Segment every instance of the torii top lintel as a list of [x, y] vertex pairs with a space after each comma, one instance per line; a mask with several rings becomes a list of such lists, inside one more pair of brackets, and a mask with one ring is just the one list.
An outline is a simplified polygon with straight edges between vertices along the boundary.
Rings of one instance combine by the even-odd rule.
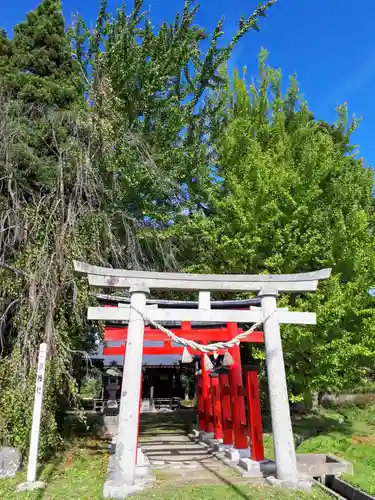
[[88, 276], [89, 284], [95, 287], [104, 288], [128, 288], [140, 286], [151, 289], [161, 289], [211, 291], [231, 291], [235, 292], [248, 291], [257, 292], [271, 288], [278, 292], [307, 292], [317, 290], [318, 281], [330, 278], [331, 268], [312, 272], [292, 274], [235, 275], [225, 274], [195, 274], [139, 271], [109, 268], [91, 265], [83, 262], [74, 261], [74, 268], [77, 273]]

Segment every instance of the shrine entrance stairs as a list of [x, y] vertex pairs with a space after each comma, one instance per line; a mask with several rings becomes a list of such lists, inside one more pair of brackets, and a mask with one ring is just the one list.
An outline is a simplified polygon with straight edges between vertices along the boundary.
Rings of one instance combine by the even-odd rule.
[[189, 438], [188, 433], [195, 416], [195, 411], [182, 410], [178, 412], [163, 414], [142, 414], [141, 419], [141, 428], [139, 442], [142, 449], [148, 458], [158, 483], [162, 486], [172, 486], [176, 487], [206, 485], [220, 485], [241, 486], [252, 483], [263, 484], [264, 480], [245, 477], [226, 465], [212, 454], [207, 446]]

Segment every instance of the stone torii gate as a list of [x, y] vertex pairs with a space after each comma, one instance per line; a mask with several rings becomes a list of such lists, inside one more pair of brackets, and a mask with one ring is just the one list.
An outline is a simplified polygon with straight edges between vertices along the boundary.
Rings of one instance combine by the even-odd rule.
[[[137, 453], [137, 441], [139, 421], [139, 406], [142, 366], [145, 320], [156, 322], [175, 321], [179, 322], [194, 321], [213, 323], [264, 323], [264, 336], [271, 416], [277, 478], [279, 482], [291, 487], [298, 487], [299, 479], [291, 422], [284, 362], [280, 332], [280, 324], [316, 324], [316, 314], [307, 312], [293, 312], [277, 309], [277, 297], [279, 293], [300, 293], [317, 291], [318, 281], [329, 278], [331, 270], [327, 269], [308, 273], [285, 275], [213, 275], [151, 272], [106, 268], [75, 261], [74, 266], [76, 273], [87, 275], [90, 286], [101, 288], [129, 289], [131, 297], [130, 306], [109, 308], [103, 307], [89, 307], [88, 312], [88, 320], [128, 322], [127, 351], [124, 364], [117, 440], [113, 475], [105, 489], [105, 495], [109, 497], [124, 498], [136, 489], [135, 485]], [[160, 290], [199, 291], [199, 309], [166, 309], [146, 307], [146, 298], [151, 289]], [[257, 292], [261, 300], [261, 308], [257, 310], [214, 310], [210, 308], [210, 291]]]

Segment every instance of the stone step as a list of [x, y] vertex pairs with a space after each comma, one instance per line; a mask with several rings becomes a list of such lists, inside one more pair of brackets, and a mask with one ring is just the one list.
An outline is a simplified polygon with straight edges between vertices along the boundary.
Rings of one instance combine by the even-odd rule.
[[144, 441], [167, 442], [185, 442], [187, 443], [192, 441], [187, 437], [183, 436], [176, 436], [172, 435], [164, 436], [166, 435], [160, 436], [156, 436], [151, 434], [150, 436], [144, 435], [139, 436], [140, 441]]
[[142, 448], [142, 449], [147, 456], [163, 455], [164, 456], [183, 456], [189, 454], [193, 454], [201, 456], [212, 456], [206, 451], [208, 450], [200, 449], [188, 449], [184, 450], [178, 449], [173, 450], [169, 449], [150, 450], [148, 449]]
[[146, 444], [141, 447], [146, 451], [170, 450], [172, 451], [179, 450], [199, 450], [206, 451], [205, 448], [197, 447], [196, 445], [192, 444], [181, 444], [167, 445], [163, 444], [153, 445], [148, 445]]
[[202, 462], [206, 460], [210, 460], [212, 458], [209, 456], [204, 455], [204, 456], [195, 454], [179, 456], [175, 455], [160, 455], [150, 456], [148, 453], [147, 456], [149, 459], [152, 465], [155, 461], [160, 462], [158, 461], [171, 462], [189, 462], [193, 461]]
[[139, 438], [140, 441], [149, 442], [147, 441], [168, 442], [182, 442], [186, 443], [191, 442], [190, 439], [184, 436], [166, 435], [160, 436], [156, 436], [152, 434], [148, 435], [142, 434]]
[[142, 435], [139, 437], [139, 441], [147, 443], [149, 441], [153, 442], [166, 443], [187, 443], [191, 442], [189, 438], [182, 438], [184, 437], [177, 438], [174, 436], [166, 437], [154, 436], [151, 434], [148, 436]]

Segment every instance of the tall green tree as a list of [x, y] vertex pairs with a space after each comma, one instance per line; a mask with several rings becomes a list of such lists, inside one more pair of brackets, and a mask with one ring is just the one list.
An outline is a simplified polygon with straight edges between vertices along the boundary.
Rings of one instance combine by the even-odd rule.
[[[28, 13], [25, 21], [15, 26], [13, 38], [9, 41], [3, 33], [0, 44], [0, 65], [3, 69], [0, 76], [0, 83], [3, 89], [14, 101], [15, 114], [18, 118], [13, 125], [20, 130], [18, 143], [12, 147], [17, 151], [19, 168], [17, 174], [25, 192], [32, 197], [34, 190], [42, 190], [47, 193], [56, 177], [56, 153], [46, 110], [57, 110], [66, 111], [78, 105], [82, 106], [84, 102], [82, 82], [79, 66], [71, 55], [70, 41], [66, 33], [60, 0], [43, 0], [35, 10]], [[53, 132], [60, 142], [68, 132], [63, 126]], [[22, 113], [16, 112], [16, 107], [22, 107]]]
[[[71, 56], [70, 42], [65, 30], [60, 1], [45, 0], [32, 12], [27, 15], [26, 21], [16, 26], [11, 41], [2, 31], [0, 42], [1, 91], [0, 100], [1, 129], [0, 168], [2, 182], [0, 188], [1, 235], [0, 242], [0, 317], [0, 380], [2, 397], [0, 403], [0, 440], [18, 446], [25, 452], [31, 427], [32, 399], [38, 346], [41, 341], [48, 342], [50, 354], [49, 377], [45, 395], [46, 399], [41, 446], [41, 454], [46, 453], [60, 442], [57, 425], [61, 395], [68, 401], [75, 395], [72, 365], [77, 356], [74, 351], [92, 347], [92, 334], [79, 308], [80, 300], [74, 302], [74, 291], [78, 290], [69, 266], [74, 250], [78, 252], [99, 244], [95, 227], [101, 224], [95, 216], [106, 217], [97, 201], [103, 190], [94, 173], [97, 158], [90, 161], [84, 156], [89, 154], [95, 135], [85, 103], [78, 65]], [[103, 228], [102, 236], [106, 239], [107, 229]], [[78, 246], [76, 238], [79, 233], [81, 240]], [[92, 239], [85, 239], [86, 230]]]
[[6, 69], [2, 78], [8, 93], [0, 96], [0, 292], [0, 441], [27, 449], [30, 429], [34, 379], [38, 345], [45, 340], [49, 347], [48, 386], [46, 390], [46, 410], [43, 414], [41, 454], [59, 445], [58, 422], [65, 404], [76, 401], [76, 387], [73, 368], [79, 356], [91, 346], [92, 330], [85, 320], [87, 306], [94, 301], [86, 282], [73, 274], [72, 260], [76, 258], [98, 264], [133, 268], [166, 267], [172, 264], [158, 238], [151, 239], [139, 229], [166, 226], [190, 201], [195, 206], [198, 194], [192, 175], [188, 176], [186, 168], [192, 167], [204, 184], [209, 147], [201, 145], [209, 117], [201, 100], [208, 89], [220, 89], [219, 67], [224, 64], [234, 45], [249, 29], [256, 28], [256, 20], [275, 0], [269, 1], [241, 24], [230, 45], [221, 50], [216, 46], [221, 34], [222, 20], [212, 35], [207, 56], [200, 45], [204, 33], [193, 22], [196, 11], [187, 0], [182, 16], [171, 25], [164, 23], [159, 30], [152, 28], [138, 1], [130, 15], [120, 8], [115, 19], [109, 18], [103, 1], [95, 31], [89, 32], [80, 19], [72, 31], [75, 54], [70, 58], [59, 2], [46, 0], [15, 29], [15, 39], [10, 42], [2, 35], [0, 53]]
[[[111, 115], [110, 119], [117, 137], [116, 185], [119, 189], [118, 195], [130, 207], [137, 218], [147, 217], [150, 225], [159, 227], [170, 223], [176, 213], [190, 206], [194, 207], [201, 202], [201, 193], [208, 185], [207, 167], [210, 151], [205, 138], [208, 124], [215, 119], [215, 110], [206, 106], [205, 101], [208, 92], [220, 89], [225, 82], [219, 71], [229, 58], [235, 45], [251, 30], [258, 29], [257, 22], [259, 17], [265, 15], [276, 0], [267, 1], [248, 17], [240, 21], [231, 41], [226, 45], [220, 43], [224, 32], [224, 18], [220, 19], [212, 34], [208, 34], [195, 22], [199, 6], [192, 0], [185, 0], [182, 12], [177, 14], [172, 23], [165, 21], [158, 27], [154, 26], [149, 12], [144, 11], [144, 1], [137, 1], [131, 13], [126, 12], [125, 7], [119, 8], [115, 18], [111, 19], [106, 10], [106, 2], [103, 0], [96, 27], [85, 40], [83, 20], [78, 20], [74, 32], [77, 59], [86, 70], [87, 78], [92, 78], [96, 93], [95, 106], [100, 109], [100, 116]], [[144, 149], [149, 152], [147, 165], [140, 162]], [[134, 139], [126, 140], [130, 130]]]
[[68, 109], [78, 98], [82, 98], [79, 70], [76, 62], [72, 59], [70, 43], [65, 31], [65, 26], [60, 0], [43, 0], [35, 10], [28, 13], [25, 21], [15, 26], [11, 45], [12, 51], [9, 71], [1, 75], [2, 82], [12, 91], [14, 97], [28, 103], [46, 104]]
[[[328, 129], [314, 119], [306, 103], [300, 98], [296, 79], [292, 78], [286, 93], [282, 94], [280, 72], [268, 67], [265, 52], [260, 58], [260, 80], [250, 86], [236, 74], [221, 127], [216, 134], [216, 180], [213, 184], [206, 210], [183, 216], [169, 230], [187, 270], [198, 272], [237, 273], [296, 273], [332, 266], [333, 276], [328, 283], [320, 285], [317, 294], [281, 296], [278, 303], [298, 310], [317, 311], [318, 327], [282, 327], [283, 339], [291, 393], [297, 396], [307, 391], [334, 390], [355, 385], [373, 364], [375, 355], [374, 300], [368, 293], [374, 282], [374, 212], [372, 171], [365, 168], [355, 153], [346, 153], [351, 149], [350, 136], [357, 123], [348, 124], [346, 107], [339, 108], [338, 123]], [[341, 131], [339, 139], [332, 131]]]

